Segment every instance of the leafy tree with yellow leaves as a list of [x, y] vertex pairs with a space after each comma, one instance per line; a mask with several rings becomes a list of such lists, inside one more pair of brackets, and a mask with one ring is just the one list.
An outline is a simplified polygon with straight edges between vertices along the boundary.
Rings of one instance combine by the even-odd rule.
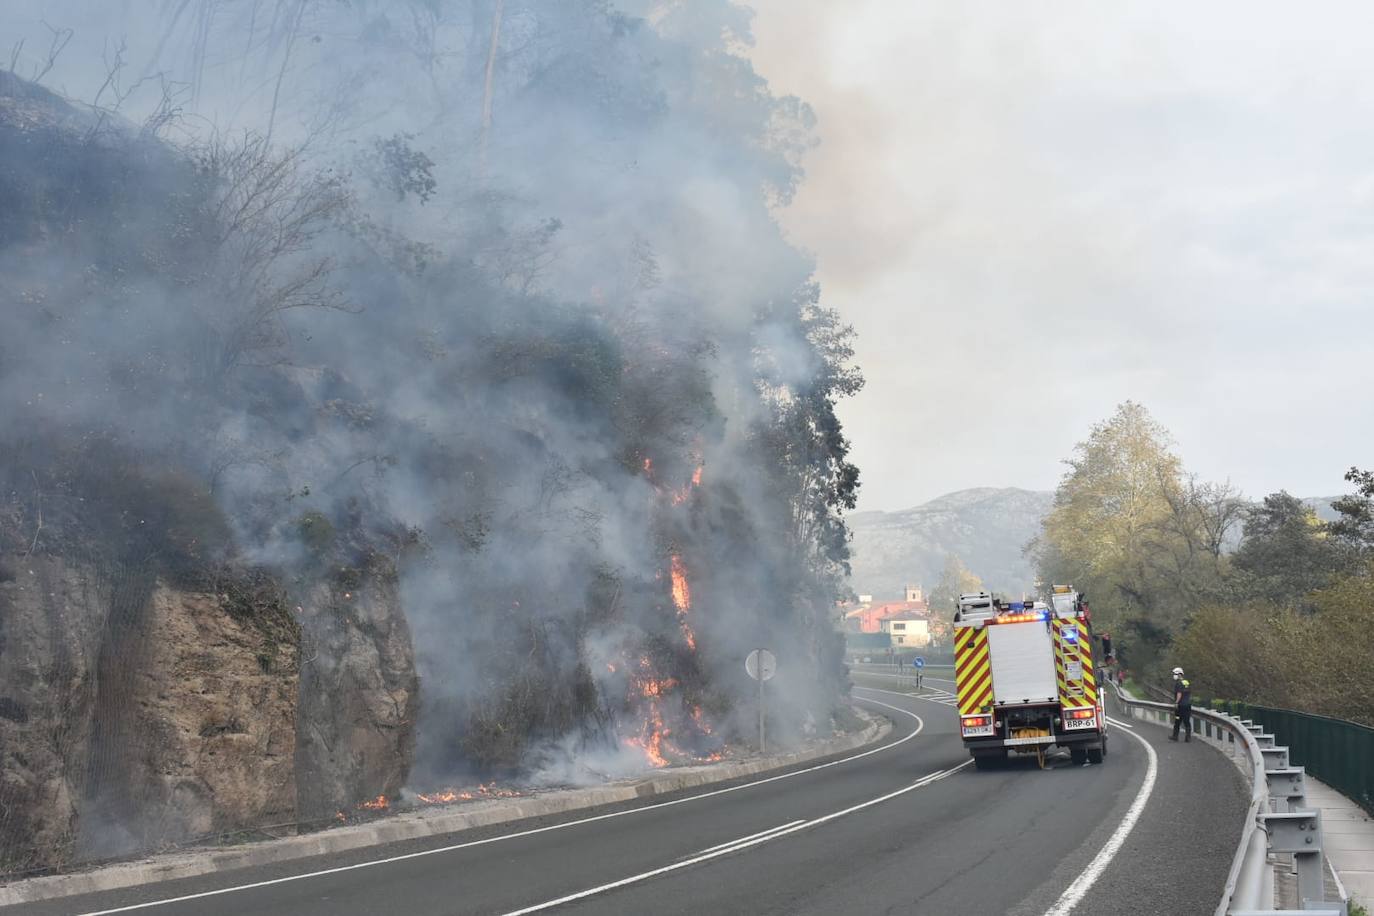
[[1205, 485], [1186, 475], [1168, 433], [1143, 406], [1128, 400], [1107, 420], [1094, 426], [1087, 439], [1076, 446], [1039, 536], [1029, 546], [1043, 583], [1072, 583], [1088, 597], [1094, 612], [1117, 636], [1123, 659], [1136, 668], [1153, 664], [1196, 607], [1226, 593], [1226, 559], [1222, 547], [1229, 529], [1239, 520], [1238, 498], [1228, 485]]

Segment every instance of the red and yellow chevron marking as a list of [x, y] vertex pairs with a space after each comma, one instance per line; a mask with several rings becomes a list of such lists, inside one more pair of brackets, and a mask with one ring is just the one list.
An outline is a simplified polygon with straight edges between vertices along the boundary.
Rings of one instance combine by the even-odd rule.
[[993, 698], [991, 669], [986, 628], [980, 626], [955, 628], [955, 676], [958, 708], [961, 715], [976, 713], [991, 705]]
[[[1053, 622], [1055, 642], [1055, 656], [1058, 687], [1061, 705], [1066, 708], [1096, 707], [1097, 702], [1097, 691], [1093, 666], [1091, 637], [1086, 626], [1075, 619], [1055, 618]], [[1077, 631], [1077, 638], [1072, 641], [1064, 640], [1064, 632], [1071, 628]], [[1075, 673], [1080, 676], [1073, 678], [1068, 676]]]

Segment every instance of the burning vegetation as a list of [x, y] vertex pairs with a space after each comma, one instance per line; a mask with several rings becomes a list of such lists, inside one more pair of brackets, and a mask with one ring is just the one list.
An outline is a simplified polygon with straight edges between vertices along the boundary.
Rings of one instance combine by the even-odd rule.
[[[181, 18], [132, 4], [110, 37], [99, 0], [16, 0], [54, 28], [76, 28], [59, 59], [28, 59], [47, 38], [16, 35], [17, 69], [57, 85], [126, 88], [78, 107], [10, 72], [0, 78], [0, 554], [29, 557], [122, 556], [125, 528], [157, 533], [149, 577], [203, 583], [219, 568], [256, 569], [283, 593], [273, 607], [295, 609], [304, 707], [293, 710], [302, 819], [371, 816], [390, 808], [408, 784], [428, 798], [486, 797], [537, 772], [614, 772], [715, 758], [749, 734], [740, 707], [753, 696], [741, 665], [749, 647], [773, 647], [785, 683], [770, 731], [782, 738], [828, 716], [847, 689], [839, 640], [828, 624], [849, 551], [841, 512], [853, 507], [858, 484], [834, 405], [860, 388], [846, 325], [822, 303], [808, 261], [781, 238], [773, 213], [796, 189], [811, 116], [802, 102], [773, 96], [743, 58], [749, 19], [736, 5], [549, 0], [509, 4], [434, 0], [413, 37], [376, 4], [300, 4], [301, 16], [254, 18], [251, 5], [192, 0]], [[88, 769], [75, 751], [40, 778], [8, 781], [74, 799], [72, 812], [47, 813], [40, 797], [0, 797], [0, 809], [26, 812], [0, 824], [0, 854], [28, 855], [31, 821], [54, 824], [52, 849], [65, 849], [88, 790], [62, 781]], [[89, 722], [36, 722], [27, 733], [5, 718], [3, 744], [40, 751], [43, 733], [86, 734]], [[110, 664], [137, 657], [126, 644], [93, 646]], [[56, 668], [22, 677], [55, 683], [67, 675]], [[327, 740], [311, 726], [339, 712]], [[94, 73], [112, 37], [122, 50]]]
[[522, 793], [516, 790], [498, 787], [494, 784], [481, 784], [469, 789], [456, 789], [451, 787], [432, 793], [421, 793], [416, 796], [419, 801], [427, 805], [438, 805], [482, 799], [519, 797]]

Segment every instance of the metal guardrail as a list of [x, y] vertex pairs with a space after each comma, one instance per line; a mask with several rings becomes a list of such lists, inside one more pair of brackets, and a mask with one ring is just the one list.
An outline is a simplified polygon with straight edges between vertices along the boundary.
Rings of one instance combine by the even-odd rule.
[[[1305, 808], [1305, 769], [1290, 766], [1287, 747], [1276, 746], [1273, 735], [1246, 719], [1197, 707], [1191, 711], [1193, 736], [1212, 744], [1237, 761], [1251, 782], [1251, 798], [1245, 824], [1215, 916], [1277, 916], [1282, 913], [1302, 913], [1308, 916], [1347, 916], [1346, 902], [1325, 902], [1324, 860], [1321, 848], [1320, 812]], [[1298, 899], [1303, 909], [1296, 911], [1274, 910], [1274, 873], [1271, 855], [1291, 855], [1298, 874]], [[1134, 699], [1113, 683], [1118, 698], [1131, 717], [1166, 724], [1172, 721], [1174, 710], [1170, 704]]]
[[1292, 761], [1354, 801], [1368, 812], [1374, 815], [1374, 728], [1339, 719], [1291, 710], [1246, 704], [1236, 701], [1216, 701], [1213, 705], [1222, 705], [1232, 714], [1256, 721], [1275, 734], [1276, 740], [1289, 746]]

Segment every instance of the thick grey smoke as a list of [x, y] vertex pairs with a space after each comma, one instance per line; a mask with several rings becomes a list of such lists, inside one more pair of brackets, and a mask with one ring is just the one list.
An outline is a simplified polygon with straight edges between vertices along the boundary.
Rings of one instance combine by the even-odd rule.
[[[808, 260], [783, 242], [769, 209], [793, 193], [811, 125], [804, 104], [774, 97], [737, 51], [748, 39], [748, 14], [734, 4], [510, 0], [381, 3], [20, 1], [0, 21], [17, 50], [0, 109], [12, 216], [0, 228], [0, 386], [9, 544], [15, 552], [60, 553], [79, 540], [133, 539], [164, 579], [225, 565], [269, 569], [300, 616], [302, 696], [359, 665], [356, 633], [377, 634], [380, 671], [410, 633], [420, 694], [413, 786], [478, 775], [541, 772], [548, 779], [583, 779], [669, 759], [713, 754], [745, 732], [745, 652], [764, 644], [780, 655], [778, 727], [783, 738], [823, 728], [846, 684], [828, 619], [847, 549], [837, 513], [853, 500], [855, 478], [832, 406], [857, 388], [844, 329], [818, 304]], [[404, 621], [379, 612], [393, 582]], [[68, 110], [42, 86], [91, 103]]]

